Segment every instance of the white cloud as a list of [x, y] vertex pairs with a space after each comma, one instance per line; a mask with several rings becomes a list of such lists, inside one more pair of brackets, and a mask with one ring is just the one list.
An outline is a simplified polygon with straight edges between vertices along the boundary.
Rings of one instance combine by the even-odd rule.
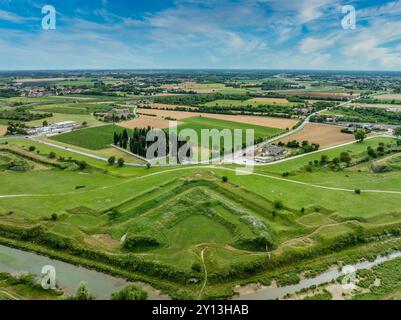
[[319, 18], [323, 16], [326, 6], [330, 5], [331, 8], [333, 5], [333, 0], [275, 0], [258, 0], [261, 2], [267, 3], [271, 5], [274, 11], [278, 12], [282, 15], [286, 15], [295, 16], [295, 21], [292, 23], [299, 24], [303, 24]]
[[338, 40], [339, 36], [338, 34], [336, 35], [331, 35], [327, 37], [323, 37], [319, 38], [309, 37], [302, 39], [299, 45], [299, 50], [304, 54], [308, 54], [312, 52], [315, 52], [332, 47], [334, 43]]
[[26, 18], [19, 16], [11, 12], [3, 10], [0, 10], [0, 20], [4, 20], [9, 22], [18, 23], [22, 22], [27, 19]]

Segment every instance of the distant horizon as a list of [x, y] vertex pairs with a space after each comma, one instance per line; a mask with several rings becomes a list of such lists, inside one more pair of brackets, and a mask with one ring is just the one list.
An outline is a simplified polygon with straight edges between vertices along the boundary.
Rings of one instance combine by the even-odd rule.
[[101, 69], [87, 69], [84, 68], [80, 69], [16, 69], [12, 70], [0, 69], [0, 73], [9, 73], [16, 72], [14, 73], [35, 72], [116, 72], [120, 71], [124, 72], [147, 71], [210, 71], [234, 71], [243, 71], [270, 72], [290, 72], [294, 71], [299, 72], [353, 72], [357, 73], [370, 72], [393, 73], [401, 73], [401, 69], [399, 70], [392, 70], [380, 69], [376, 70], [368, 69], [353, 69], [355, 70], [349, 69], [298, 69], [294, 68], [288, 69], [260, 69], [238, 68], [142, 68], [123, 68]]

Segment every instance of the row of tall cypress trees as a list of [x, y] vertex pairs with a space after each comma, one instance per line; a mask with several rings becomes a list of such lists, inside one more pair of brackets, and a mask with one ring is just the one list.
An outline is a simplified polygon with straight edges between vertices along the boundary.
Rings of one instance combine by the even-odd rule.
[[[154, 141], [147, 142], [146, 140], [147, 134], [154, 129], [148, 126], [147, 128], [134, 128], [130, 137], [127, 129], [125, 129], [121, 132], [114, 132], [113, 140], [113, 144], [121, 148], [126, 149], [133, 153], [142, 157], [146, 157], [148, 147], [154, 143]], [[179, 149], [186, 144], [186, 140], [178, 139], [177, 144], [177, 148]], [[170, 147], [168, 142], [166, 148], [166, 154], [168, 154]], [[168, 132], [165, 132], [166, 137], [166, 141], [169, 141], [169, 136]]]

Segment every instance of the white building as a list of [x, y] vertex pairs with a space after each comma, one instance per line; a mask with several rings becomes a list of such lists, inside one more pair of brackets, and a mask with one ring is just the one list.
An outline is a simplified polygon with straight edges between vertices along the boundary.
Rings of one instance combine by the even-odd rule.
[[63, 121], [65, 122], [61, 122], [55, 123], [51, 125], [37, 128], [29, 129], [28, 132], [30, 134], [42, 135], [46, 135], [64, 132], [72, 130], [77, 127], [77, 125], [75, 121]]

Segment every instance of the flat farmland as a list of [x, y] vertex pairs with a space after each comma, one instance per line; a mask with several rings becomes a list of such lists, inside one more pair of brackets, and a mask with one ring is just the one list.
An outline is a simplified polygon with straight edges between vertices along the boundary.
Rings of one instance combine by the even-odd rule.
[[300, 104], [296, 103], [292, 103], [285, 99], [267, 98], [254, 98], [256, 99], [242, 100], [217, 100], [210, 102], [204, 104], [204, 106], [209, 107], [245, 107], [250, 106], [254, 107], [268, 105], [274, 105], [293, 106], [297, 106]]
[[178, 121], [188, 118], [196, 117], [200, 116], [219, 120], [236, 122], [246, 124], [276, 128], [283, 129], [290, 128], [295, 125], [299, 121], [296, 119], [276, 118], [270, 117], [246, 116], [240, 115], [235, 115], [213, 114], [205, 113], [189, 112], [169, 110], [143, 109], [138, 109], [138, 112], [142, 113], [155, 115], [156, 117], [161, 119], [166, 118], [176, 119]]
[[282, 98], [255, 98], [253, 99], [247, 100], [251, 102], [264, 103], [286, 103], [290, 102], [286, 99]]
[[401, 102], [401, 94], [385, 94], [381, 95], [377, 95], [373, 97], [376, 99], [387, 100], [400, 100]]
[[167, 104], [157, 103], [153, 103], [149, 105], [153, 108], [160, 109], [169, 109], [173, 110], [179, 108], [186, 108], [195, 109], [197, 108], [189, 106], [175, 105]]
[[42, 126], [42, 122], [46, 120], [49, 124], [53, 124], [58, 122], [69, 121], [74, 121], [79, 125], [83, 123], [83, 122], [87, 122], [88, 125], [93, 126], [102, 124], [102, 122], [98, 121], [93, 115], [87, 114], [69, 114], [57, 113], [53, 113], [53, 116], [48, 118], [37, 120], [32, 121], [25, 123], [29, 126], [33, 127], [37, 127]]
[[121, 122], [117, 124], [119, 126], [125, 128], [133, 129], [136, 128], [146, 128], [149, 126], [153, 128], [161, 129], [168, 128], [169, 126], [169, 120], [163, 119], [163, 118], [147, 116], [141, 115], [140, 117], [135, 119]]
[[194, 91], [198, 93], [212, 93], [216, 92], [225, 88], [224, 84], [218, 83], [203, 84], [191, 82], [186, 82], [179, 85], [180, 89]]
[[4, 136], [6, 134], [8, 126], [4, 125], [0, 125], [0, 136]]
[[[401, 105], [389, 104], [379, 104], [381, 103], [376, 104], [372, 104], [356, 103], [349, 104], [354, 107], [367, 108], [371, 108], [388, 109], [400, 109], [401, 112]], [[401, 101], [400, 102], [401, 104]]]
[[74, 103], [46, 104], [35, 106], [33, 110], [35, 111], [48, 112], [56, 113], [77, 114], [89, 114], [95, 111], [100, 110], [110, 110], [116, 107], [113, 105], [117, 102], [113, 101], [109, 102], [105, 102], [101, 101], [102, 102], [98, 102], [88, 103], [90, 102], [82, 103], [83, 102], [78, 103]]
[[312, 98], [327, 98], [331, 99], [336, 98], [342, 99], [343, 98], [356, 98], [360, 96], [359, 94], [355, 93], [351, 95], [350, 93], [340, 92], [325, 92], [305, 91], [299, 91], [295, 92], [286, 92], [286, 95], [291, 96], [311, 97]]
[[106, 125], [92, 128], [77, 130], [72, 132], [66, 133], [51, 137], [50, 139], [53, 140], [72, 145], [74, 145], [89, 149], [96, 150], [108, 148], [113, 142], [113, 136], [114, 132], [119, 132], [121, 133], [124, 129], [121, 127], [113, 125]]
[[289, 136], [281, 140], [282, 142], [286, 143], [290, 141], [296, 140], [300, 142], [304, 141], [308, 141], [312, 143], [317, 143], [323, 148], [334, 146], [338, 144], [354, 141], [355, 139], [353, 135], [344, 133], [341, 132], [341, 127], [333, 126], [332, 125], [316, 124], [308, 123], [302, 131]]
[[161, 86], [161, 88], [169, 90], [175, 90], [179, 89], [180, 90], [193, 91], [199, 94], [218, 93], [231, 93], [229, 94], [245, 93], [253, 90], [248, 89], [227, 87], [222, 83], [203, 83], [187, 82], [177, 84], [170, 84]]
[[245, 136], [245, 130], [249, 129], [253, 129], [255, 134], [255, 139], [260, 138], [265, 138], [273, 136], [278, 134], [282, 132], [280, 129], [262, 126], [258, 126], [235, 122], [224, 120], [220, 120], [211, 118], [201, 117], [195, 117], [191, 118], [188, 118], [182, 121], [183, 123], [177, 127], [179, 132], [185, 129], [192, 129], [196, 131], [199, 137], [201, 137], [201, 130], [204, 129], [210, 129], [208, 130], [216, 129], [220, 131], [227, 129], [232, 131], [236, 129], [242, 129]]
[[75, 80], [70, 81], [66, 80], [64, 81], [60, 81], [56, 82], [56, 85], [59, 86], [73, 87], [80, 86], [85, 86], [92, 87], [94, 86], [94, 82], [87, 80], [81, 80], [73, 81]]

